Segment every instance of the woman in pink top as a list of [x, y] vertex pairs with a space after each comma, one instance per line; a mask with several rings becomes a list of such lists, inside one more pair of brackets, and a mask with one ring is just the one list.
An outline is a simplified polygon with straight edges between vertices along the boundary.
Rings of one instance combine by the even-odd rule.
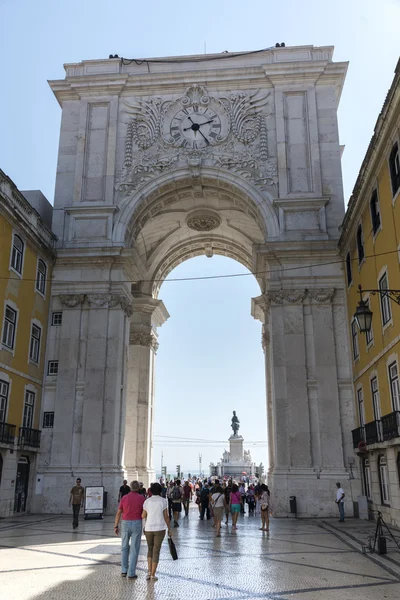
[[241, 508], [242, 501], [238, 486], [237, 484], [232, 484], [232, 491], [230, 494], [230, 499], [229, 503], [232, 516], [232, 529], [237, 529], [237, 522], [238, 518]]

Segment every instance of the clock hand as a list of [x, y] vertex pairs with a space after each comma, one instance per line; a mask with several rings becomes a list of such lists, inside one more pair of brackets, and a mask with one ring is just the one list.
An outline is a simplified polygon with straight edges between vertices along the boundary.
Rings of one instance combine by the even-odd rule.
[[[201, 123], [194, 123], [190, 117], [189, 118], [192, 123], [192, 124], [190, 127], [186, 128], [183, 129], [183, 131], [193, 130], [197, 131], [198, 129], [199, 128], [205, 124], [208, 124], [214, 121], [215, 117], [212, 119], [208, 121]], [[193, 125], [196, 125], [196, 127], [194, 130]]]
[[206, 142], [208, 146], [210, 143], [208, 139], [207, 139], [201, 131], [200, 129], [199, 132], [202, 136]]

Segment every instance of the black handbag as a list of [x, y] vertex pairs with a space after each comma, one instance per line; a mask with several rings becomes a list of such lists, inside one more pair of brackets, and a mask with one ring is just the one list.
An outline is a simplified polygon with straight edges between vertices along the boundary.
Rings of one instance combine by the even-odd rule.
[[168, 537], [168, 541], [170, 553], [173, 560], [177, 560], [178, 558], [176, 547], [173, 540], [172, 541], [172, 537]]

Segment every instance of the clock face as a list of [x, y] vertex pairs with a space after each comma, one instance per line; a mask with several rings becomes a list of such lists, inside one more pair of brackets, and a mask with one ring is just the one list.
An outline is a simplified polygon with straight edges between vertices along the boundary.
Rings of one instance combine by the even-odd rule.
[[218, 111], [211, 106], [207, 105], [192, 104], [188, 106], [179, 108], [175, 106], [175, 111], [164, 120], [163, 129], [163, 137], [165, 142], [172, 145], [194, 150], [205, 148], [220, 142], [227, 136], [227, 125], [221, 117]]

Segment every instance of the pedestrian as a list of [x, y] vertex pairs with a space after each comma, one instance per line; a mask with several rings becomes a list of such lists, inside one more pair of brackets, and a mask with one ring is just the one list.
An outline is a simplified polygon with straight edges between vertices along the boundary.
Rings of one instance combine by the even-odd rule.
[[221, 537], [220, 531], [221, 527], [221, 523], [223, 516], [226, 504], [224, 492], [223, 488], [219, 485], [214, 487], [214, 492], [212, 495], [211, 500], [213, 508], [214, 519], [214, 523], [216, 528], [216, 537]]
[[230, 512], [230, 495], [232, 491], [232, 480], [230, 479], [224, 491], [225, 497], [225, 525], [228, 525], [229, 516]]
[[174, 486], [174, 482], [170, 480], [169, 485], [167, 491], [168, 508], [168, 512], [170, 520], [172, 519], [172, 491]]
[[158, 483], [153, 483], [150, 487], [152, 495], [144, 502], [142, 516], [145, 521], [145, 526], [144, 531], [148, 547], [147, 559], [148, 563], [148, 571], [146, 579], [156, 581], [158, 579], [155, 574], [158, 565], [161, 546], [165, 536], [165, 530], [168, 529], [168, 535], [171, 536], [170, 521], [168, 514], [168, 503], [166, 499], [161, 496], [162, 486]]
[[129, 579], [137, 579], [136, 570], [142, 532], [142, 518], [143, 506], [145, 499], [143, 495], [139, 493], [140, 485], [138, 481], [132, 481], [130, 485], [131, 491], [121, 499], [118, 510], [116, 514], [114, 528], [117, 536], [120, 531], [119, 524], [122, 514], [121, 541], [121, 573], [122, 577], [128, 576]]
[[72, 503], [73, 515], [73, 529], [77, 528], [79, 523], [78, 520], [80, 510], [84, 505], [84, 489], [81, 485], [81, 479], [77, 478], [75, 487], [74, 485], [70, 491], [69, 506], [70, 508]]
[[209, 492], [209, 488], [207, 483], [204, 483], [204, 484], [201, 489], [200, 496], [200, 502], [201, 506], [200, 519], [204, 520], [205, 513], [208, 521], [211, 517], [210, 516], [209, 499], [210, 499]]
[[202, 482], [199, 480], [196, 485], [195, 493], [196, 497], [196, 499], [195, 501], [198, 507], [199, 513], [199, 519], [201, 516], [201, 500], [200, 498], [201, 496]]
[[340, 517], [339, 522], [344, 522], [345, 517], [344, 510], [344, 502], [345, 494], [343, 489], [341, 486], [340, 482], [337, 482], [336, 485], [337, 489], [336, 498], [336, 502], [338, 506], [339, 512]]
[[139, 486], [140, 486], [138, 492], [139, 494], [144, 496], [145, 500], [147, 495], [146, 493], [146, 490], [142, 481], [141, 483], [140, 481]]
[[232, 490], [230, 494], [230, 508], [232, 516], [232, 529], [235, 530], [237, 529], [237, 522], [239, 514], [241, 510], [241, 497], [237, 483], [232, 485]]
[[183, 490], [180, 479], [177, 479], [173, 488], [171, 496], [172, 498], [172, 509], [174, 521], [174, 526], [179, 527], [178, 521], [182, 510]]
[[261, 520], [262, 526], [259, 530], [265, 531], [269, 531], [269, 522], [270, 500], [270, 494], [268, 488], [265, 484], [262, 484], [261, 487], [260, 503], [261, 513]]
[[130, 487], [127, 483], [127, 480], [124, 480], [122, 485], [119, 490], [118, 501], [119, 502], [122, 498], [123, 496], [127, 494], [131, 491]]
[[242, 480], [242, 482], [239, 488], [239, 492], [241, 497], [241, 505], [240, 512], [244, 514], [245, 512], [245, 500], [246, 496], [245, 485]]
[[249, 516], [250, 514], [254, 515], [255, 504], [254, 485], [250, 485], [248, 489], [247, 496], [247, 501], [249, 509]]
[[192, 489], [189, 483], [189, 481], [186, 481], [184, 486], [183, 487], [183, 504], [185, 513], [185, 517], [189, 515], [189, 505], [191, 501], [192, 497]]

